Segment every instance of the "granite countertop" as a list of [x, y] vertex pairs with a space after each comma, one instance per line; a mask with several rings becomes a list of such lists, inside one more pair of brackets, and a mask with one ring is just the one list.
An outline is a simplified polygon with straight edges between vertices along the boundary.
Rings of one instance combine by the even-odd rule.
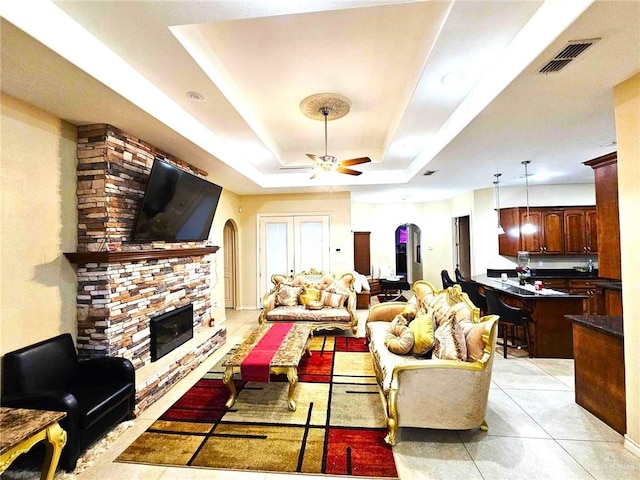
[[573, 294], [545, 288], [541, 290], [535, 290], [534, 286], [529, 284], [521, 286], [517, 280], [509, 279], [503, 282], [500, 278], [496, 278], [485, 275], [472, 276], [472, 280], [482, 285], [487, 286], [499, 291], [522, 298], [556, 298], [579, 299], [588, 298], [587, 295], [577, 294]]
[[574, 322], [595, 329], [622, 339], [624, 337], [623, 332], [623, 320], [621, 316], [601, 315], [566, 315], [565, 317]]

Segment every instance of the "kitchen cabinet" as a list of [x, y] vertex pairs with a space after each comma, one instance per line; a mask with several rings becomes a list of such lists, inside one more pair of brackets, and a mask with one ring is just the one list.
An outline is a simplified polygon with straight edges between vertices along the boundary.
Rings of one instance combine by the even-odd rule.
[[564, 231], [565, 237], [564, 241], [566, 254], [594, 254], [598, 252], [597, 229], [597, 216], [595, 208], [569, 208], [564, 210]]
[[596, 283], [593, 279], [569, 279], [569, 293], [586, 295], [587, 299], [584, 303], [585, 309], [584, 314], [598, 314], [598, 293]]
[[[530, 234], [521, 232], [521, 247], [523, 251], [527, 251], [533, 254], [564, 254], [564, 218], [563, 211], [559, 209], [535, 208], [529, 209], [528, 222], [535, 226], [536, 231]], [[522, 209], [520, 217], [520, 225], [527, 223], [527, 213], [526, 209]]]
[[[595, 206], [589, 206], [581, 207], [574, 206], [570, 207], [538, 207], [530, 208], [528, 218], [526, 207], [505, 208], [500, 210], [500, 223], [506, 233], [499, 236], [499, 255], [516, 256], [518, 251], [527, 251], [533, 255], [574, 255], [595, 254], [598, 250], [598, 224]], [[521, 228], [527, 221], [535, 227], [535, 233], [522, 233]]]
[[598, 263], [600, 276], [615, 280], [621, 280], [620, 228], [618, 205], [617, 152], [614, 152], [583, 163], [593, 168], [595, 179], [596, 204], [598, 223], [597, 239], [598, 243]]

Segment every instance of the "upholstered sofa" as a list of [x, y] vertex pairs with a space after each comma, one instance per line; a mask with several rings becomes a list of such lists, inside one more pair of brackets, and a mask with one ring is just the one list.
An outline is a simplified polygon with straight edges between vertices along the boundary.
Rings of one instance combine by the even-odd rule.
[[358, 321], [356, 313], [356, 294], [353, 288], [354, 277], [352, 273], [347, 273], [334, 275], [316, 270], [302, 272], [292, 276], [274, 274], [271, 279], [274, 286], [263, 298], [263, 308], [259, 317], [259, 323], [283, 321], [288, 322], [302, 321], [311, 323], [314, 330], [336, 329], [351, 330], [355, 333], [357, 329]]
[[[497, 332], [498, 316], [490, 315], [480, 318], [479, 311], [457, 284], [439, 292], [427, 281], [416, 281], [412, 288], [414, 295], [410, 302], [390, 302], [373, 305], [369, 312], [366, 325], [366, 335], [385, 412], [388, 430], [386, 443], [395, 445], [398, 427], [410, 427], [457, 430], [487, 429], [485, 418]], [[402, 319], [398, 319], [399, 314], [408, 318], [415, 317], [404, 329], [416, 330], [412, 350], [405, 354], [393, 353], [390, 348], [396, 349], [396, 328], [390, 328]], [[421, 335], [425, 324], [433, 328], [433, 348], [428, 352], [414, 352], [415, 347], [426, 348]]]

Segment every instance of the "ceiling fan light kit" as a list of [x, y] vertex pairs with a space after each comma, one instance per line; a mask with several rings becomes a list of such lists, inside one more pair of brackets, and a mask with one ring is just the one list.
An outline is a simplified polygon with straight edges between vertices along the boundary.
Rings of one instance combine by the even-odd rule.
[[[313, 154], [305, 154], [323, 171], [327, 172], [334, 171], [339, 173], [357, 176], [361, 174], [362, 172], [348, 168], [350, 166], [371, 162], [370, 157], [361, 157], [342, 161], [338, 161], [336, 157], [328, 154], [327, 145], [327, 124], [329, 120], [335, 120], [343, 117], [350, 111], [351, 103], [347, 97], [338, 94], [330, 93], [321, 93], [307, 96], [300, 104], [300, 108], [303, 114], [311, 119], [324, 121], [324, 155], [320, 156]], [[310, 179], [314, 179], [317, 175], [314, 173]]]

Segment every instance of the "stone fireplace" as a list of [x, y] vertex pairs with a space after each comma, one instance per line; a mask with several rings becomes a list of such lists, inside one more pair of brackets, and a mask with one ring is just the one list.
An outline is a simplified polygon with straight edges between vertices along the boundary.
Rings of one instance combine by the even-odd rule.
[[[207, 174], [107, 124], [78, 127], [77, 199], [78, 203], [78, 251], [64, 255], [77, 265], [78, 289], [77, 301], [78, 321], [77, 344], [79, 357], [121, 356], [130, 359], [136, 369], [138, 411], [143, 410], [226, 341], [226, 329], [207, 327], [211, 314], [210, 295], [211, 255], [217, 251], [217, 247], [206, 247], [203, 242], [127, 244], [144, 192], [145, 187], [154, 159], [158, 158], [203, 177]], [[151, 364], [151, 319], [188, 305], [193, 309], [192, 322], [195, 337], [182, 346], [155, 362], [152, 375], [146, 371]]]

